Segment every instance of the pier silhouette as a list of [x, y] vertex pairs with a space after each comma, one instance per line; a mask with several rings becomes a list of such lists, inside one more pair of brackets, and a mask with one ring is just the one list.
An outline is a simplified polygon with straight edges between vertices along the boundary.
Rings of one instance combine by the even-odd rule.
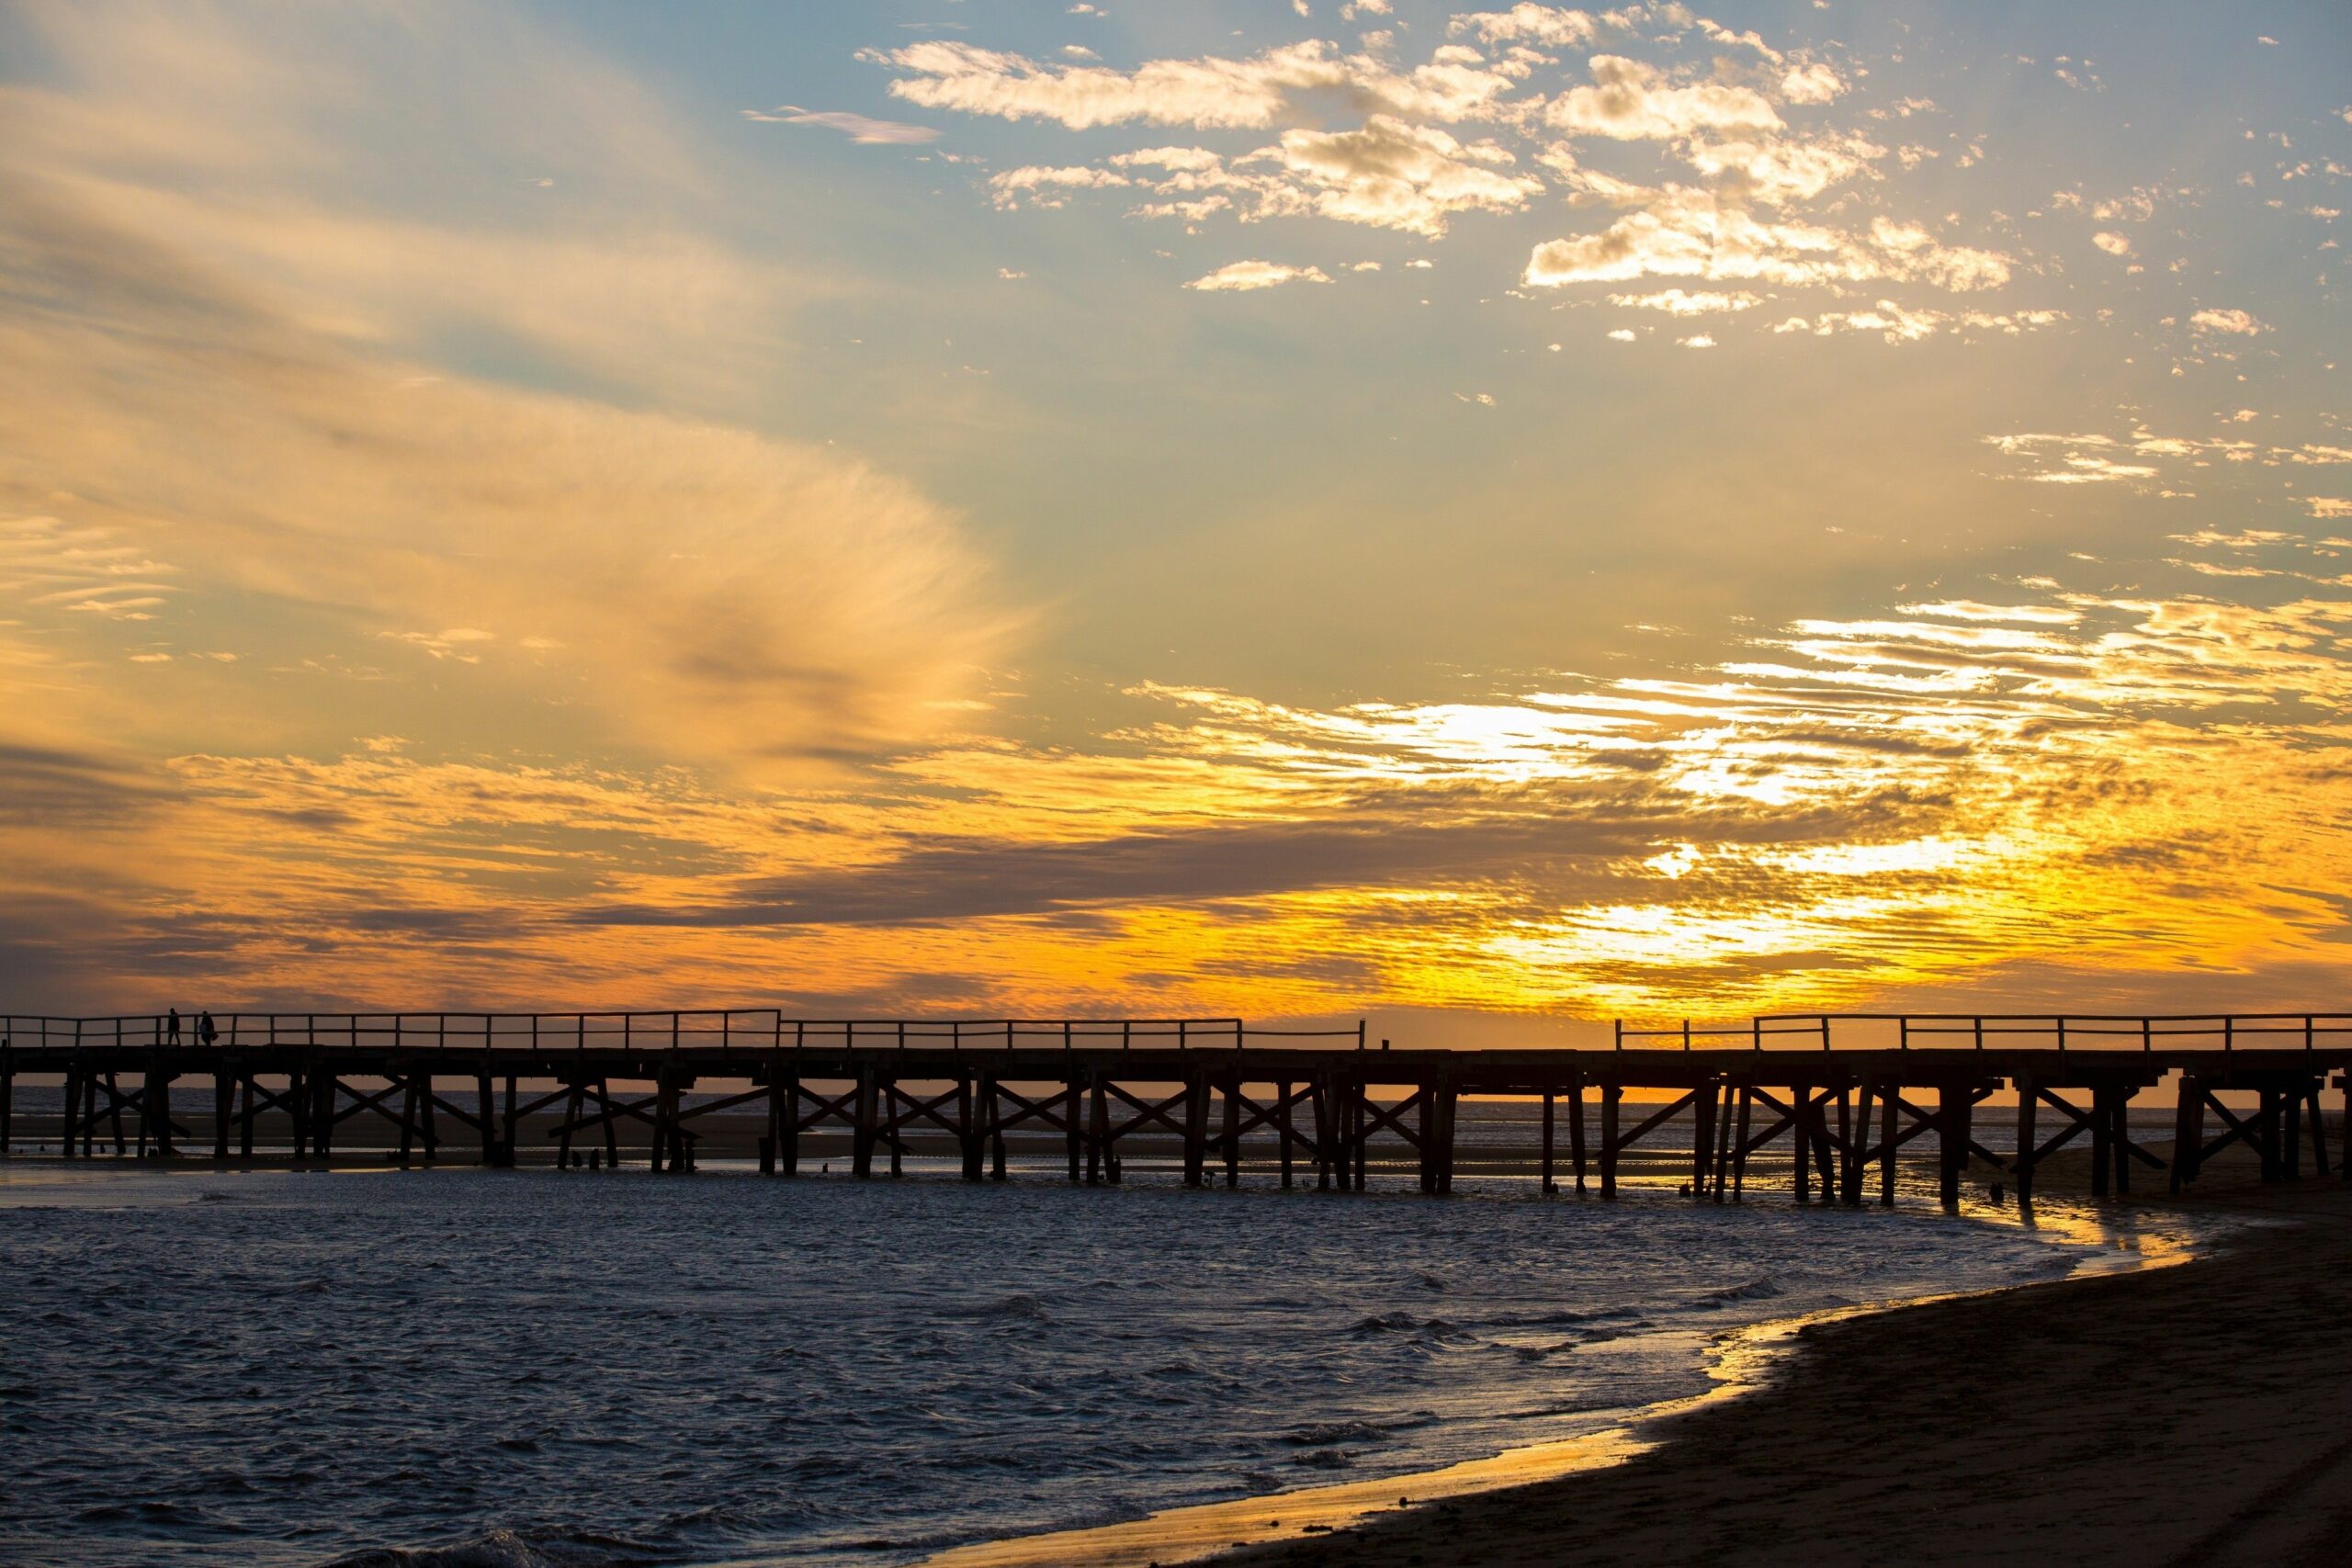
[[[1180, 1154], [1186, 1185], [1239, 1184], [1245, 1149], [1283, 1186], [1363, 1191], [1374, 1172], [1408, 1170], [1427, 1194], [1453, 1190], [1464, 1096], [1539, 1100], [1542, 1190], [1616, 1196], [1622, 1176], [1682, 1173], [1697, 1199], [1738, 1201], [1768, 1152], [1799, 1201], [1894, 1202], [1898, 1164], [1916, 1144], [1935, 1157], [1939, 1196], [1953, 1202], [1972, 1159], [1997, 1165], [2030, 1200], [2038, 1168], [2068, 1145], [2087, 1144], [2092, 1194], [2128, 1193], [2139, 1167], [2179, 1190], [2233, 1145], [2250, 1151], [2268, 1182], [2331, 1173], [2322, 1093], [2335, 1088], [2352, 1114], [2352, 1014], [2104, 1015], [1815, 1014], [1759, 1016], [1735, 1026], [1614, 1027], [1606, 1047], [1394, 1050], [1364, 1031], [1257, 1026], [1237, 1019], [1007, 1021], [789, 1019], [772, 1010], [560, 1013], [222, 1013], [185, 1039], [174, 1017], [6, 1017], [0, 1049], [0, 1154], [54, 1144], [69, 1157], [198, 1154], [227, 1161], [280, 1157], [257, 1143], [257, 1127], [280, 1129], [293, 1158], [329, 1159], [348, 1152], [356, 1123], [387, 1128], [399, 1160], [441, 1158], [445, 1125], [481, 1164], [513, 1167], [525, 1149], [568, 1168], [592, 1146], [601, 1166], [620, 1166], [626, 1145], [652, 1172], [688, 1172], [718, 1118], [755, 1116], [761, 1171], [799, 1175], [814, 1139], [842, 1143], [854, 1175], [902, 1174], [908, 1155], [933, 1145], [957, 1155], [966, 1180], [1004, 1179], [1013, 1135], [1057, 1151], [1070, 1182], [1118, 1182], [1134, 1149]], [[2171, 1140], [2151, 1148], [2134, 1135], [2132, 1104], [2177, 1074]], [[17, 1087], [28, 1074], [62, 1079], [62, 1111], [22, 1136]], [[2005, 1155], [1979, 1140], [1986, 1100], [2014, 1091], [2015, 1147]]]

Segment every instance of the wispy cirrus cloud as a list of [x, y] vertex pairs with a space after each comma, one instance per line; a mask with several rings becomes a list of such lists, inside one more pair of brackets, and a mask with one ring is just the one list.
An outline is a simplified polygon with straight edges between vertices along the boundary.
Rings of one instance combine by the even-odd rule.
[[788, 104], [771, 110], [742, 109], [743, 118], [753, 121], [812, 126], [842, 132], [856, 143], [874, 145], [904, 145], [926, 143], [937, 140], [941, 133], [934, 128], [872, 118], [851, 111], [836, 110], [810, 111]]

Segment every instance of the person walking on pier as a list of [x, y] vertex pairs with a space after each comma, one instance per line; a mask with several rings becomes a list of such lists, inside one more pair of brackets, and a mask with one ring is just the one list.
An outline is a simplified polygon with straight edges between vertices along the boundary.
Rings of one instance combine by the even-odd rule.
[[213, 1019], [208, 1009], [200, 1012], [197, 1027], [197, 1034], [199, 1043], [206, 1047], [211, 1047], [218, 1040], [218, 1031]]
[[181, 1043], [182, 1029], [182, 1020], [175, 1005], [169, 1010], [166, 1027], [166, 1043], [169, 1046], [176, 1047]]

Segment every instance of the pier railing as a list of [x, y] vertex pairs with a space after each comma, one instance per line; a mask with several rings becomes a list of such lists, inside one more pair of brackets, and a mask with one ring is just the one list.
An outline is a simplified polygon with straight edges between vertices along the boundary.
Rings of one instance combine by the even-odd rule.
[[1725, 1049], [1917, 1050], [2055, 1049], [2061, 1052], [2196, 1050], [2315, 1050], [2352, 1044], [2352, 1013], [2266, 1013], [2140, 1015], [1826, 1013], [1759, 1015], [1736, 1024], [1614, 1025], [1616, 1049], [1722, 1050]]
[[[378, 1052], [621, 1050], [645, 1053], [885, 1050], [953, 1054], [1045, 1050], [1233, 1051], [1251, 1048], [1363, 1050], [1390, 1043], [1368, 1039], [1363, 1020], [1344, 1027], [1295, 1027], [1227, 1018], [1108, 1019], [796, 1019], [772, 1008], [541, 1012], [218, 1012], [209, 1042], [198, 1037], [200, 1014], [182, 1014], [175, 1034], [166, 1014], [83, 1017], [0, 1015], [0, 1038], [22, 1051], [171, 1047], [230, 1051], [292, 1046]], [[2184, 1014], [1860, 1013], [1762, 1014], [1736, 1023], [1613, 1023], [1611, 1039], [1616, 1051], [1942, 1052], [2032, 1049], [2075, 1052], [2323, 1051], [2352, 1048], [2352, 1012]]]
[[1001, 1020], [923, 1019], [794, 1019], [775, 1010], [664, 1010], [539, 1013], [497, 1012], [219, 1012], [211, 1015], [212, 1039], [198, 1038], [202, 1014], [181, 1014], [175, 1029], [167, 1014], [89, 1017], [0, 1015], [0, 1037], [24, 1049], [204, 1047], [224, 1050], [280, 1046], [406, 1051], [518, 1049], [548, 1052], [570, 1049], [771, 1051], [843, 1048], [965, 1052], [1053, 1049], [1237, 1049], [1251, 1045], [1313, 1044], [1362, 1050], [1367, 1044], [1363, 1021], [1346, 1028], [1297, 1028], [1255, 1024], [1235, 1018]]

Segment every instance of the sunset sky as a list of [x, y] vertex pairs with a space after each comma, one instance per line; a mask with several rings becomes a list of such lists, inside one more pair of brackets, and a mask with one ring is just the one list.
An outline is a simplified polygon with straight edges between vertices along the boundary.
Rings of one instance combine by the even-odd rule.
[[1833, 1008], [2344, 1008], [2352, 969], [2352, 333], [2340, 244], [2352, 204], [2352, 11], [2337, 4], [1442, 6], [1414, 0], [638, 6], [0, 4], [0, 1008], [770, 1005], [812, 1014], [1360, 1016], [1415, 1044], [1558, 1037], [1582, 1021]]

